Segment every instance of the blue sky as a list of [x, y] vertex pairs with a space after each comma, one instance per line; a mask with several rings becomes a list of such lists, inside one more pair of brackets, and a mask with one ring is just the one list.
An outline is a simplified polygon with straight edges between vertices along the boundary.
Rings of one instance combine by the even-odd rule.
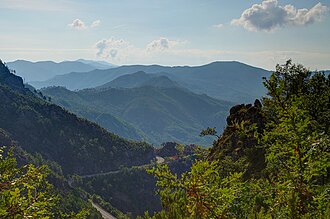
[[41, 60], [52, 60], [56, 61], [71, 60], [82, 58], [88, 59], [103, 60], [116, 64], [199, 65], [218, 60], [235, 60], [268, 69], [273, 69], [277, 63], [283, 63], [288, 57], [313, 69], [330, 69], [330, 1], [298, 0], [285, 1], [277, 0], [256, 1], [244, 0], [109, 0], [100, 0], [96, 1], [86, 0], [75, 1], [71, 0], [0, 0], [0, 58], [6, 61], [21, 59], [36, 61]]

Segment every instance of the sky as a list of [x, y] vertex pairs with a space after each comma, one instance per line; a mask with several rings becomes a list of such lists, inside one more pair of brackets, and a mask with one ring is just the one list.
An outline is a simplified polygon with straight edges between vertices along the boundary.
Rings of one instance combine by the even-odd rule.
[[143, 64], [156, 64], [174, 66], [181, 65], [200, 65], [215, 61], [238, 61], [270, 70], [274, 69], [277, 63], [283, 64], [287, 60], [291, 58], [295, 63], [300, 63], [313, 70], [330, 69], [330, 0], [314, 1], [310, 0], [166, 0], [35, 0], [0, 0], [0, 58], [6, 62], [21, 59], [34, 61], [49, 60], [58, 62], [66, 60], [86, 59], [106, 61], [118, 65]]

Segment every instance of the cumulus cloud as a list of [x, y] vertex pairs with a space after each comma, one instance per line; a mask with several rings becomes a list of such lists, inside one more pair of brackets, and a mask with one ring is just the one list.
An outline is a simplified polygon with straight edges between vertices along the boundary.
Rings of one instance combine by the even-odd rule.
[[97, 49], [97, 53], [95, 54], [99, 57], [104, 58], [109, 58], [116, 59], [122, 50], [126, 50], [130, 45], [127, 41], [121, 39], [117, 39], [119, 40], [112, 38], [108, 39], [104, 39], [100, 41], [95, 44], [95, 48]]
[[249, 8], [244, 11], [239, 19], [235, 19], [230, 22], [234, 25], [242, 26], [246, 29], [252, 31], [272, 31], [280, 27], [289, 26], [287, 25], [296, 26], [304, 26], [321, 20], [324, 15], [329, 9], [328, 7], [323, 5], [320, 3], [317, 4], [309, 10], [305, 8], [301, 9], [297, 9], [292, 5], [280, 6], [277, 0], [265, 0], [260, 4], [255, 4], [250, 8]]
[[84, 22], [79, 19], [76, 19], [74, 20], [73, 21], [71, 24], [68, 25], [75, 29], [80, 30], [86, 29], [87, 28]]
[[178, 44], [178, 41], [172, 40], [170, 40], [166, 38], [161, 37], [160, 39], [154, 40], [147, 45], [147, 51], [163, 51], [169, 49]]
[[158, 55], [163, 55], [162, 52], [167, 54], [172, 52], [176, 49], [175, 46], [180, 44], [184, 44], [185, 41], [172, 40], [162, 37], [161, 38], [154, 40], [142, 47], [138, 47], [123, 39], [118, 39], [114, 38], [104, 39], [99, 41], [93, 46], [96, 51], [96, 56], [99, 58], [108, 59], [114, 62], [119, 62], [123, 60], [132, 60], [149, 59]]
[[79, 19], [76, 19], [72, 21], [73, 22], [67, 25], [73, 28], [79, 30], [84, 30], [88, 28], [94, 28], [99, 26], [101, 22], [102, 21], [98, 20], [93, 21], [91, 25], [90, 26], [86, 25], [83, 21]]
[[99, 20], [94, 20], [96, 21], [92, 22], [91, 27], [90, 25], [91, 28], [98, 27], [100, 25], [101, 21]]

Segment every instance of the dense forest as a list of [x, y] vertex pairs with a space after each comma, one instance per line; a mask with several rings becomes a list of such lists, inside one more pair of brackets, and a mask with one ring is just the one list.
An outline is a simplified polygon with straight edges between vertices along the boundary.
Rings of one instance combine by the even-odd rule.
[[[95, 124], [79, 118], [55, 105], [43, 100], [23, 87], [21, 79], [13, 74], [1, 63], [0, 68], [0, 98], [5, 104], [1, 104], [0, 143], [11, 147], [3, 147], [0, 151], [0, 217], [7, 218], [101, 218], [88, 200], [98, 204], [120, 218], [136, 217], [145, 219], [200, 218], [330, 218], [330, 77], [328, 73], [313, 72], [298, 64], [293, 64], [290, 59], [283, 65], [278, 65], [270, 77], [264, 79], [264, 85], [267, 90], [267, 95], [253, 104], [244, 104], [233, 106], [227, 119], [227, 126], [220, 135], [215, 128], [209, 127], [201, 131], [200, 135], [214, 138], [213, 146], [208, 149], [171, 143], [164, 144], [162, 148], [155, 150], [148, 144], [125, 140], [102, 129]], [[89, 174], [103, 171], [114, 171], [93, 177], [72, 176], [73, 182], [68, 184], [67, 173]], [[157, 154], [165, 158], [165, 162], [148, 164]], [[104, 158], [112, 153], [116, 158], [109, 161]], [[141, 156], [138, 161], [131, 159]], [[67, 125], [62, 126], [60, 120]]]
[[61, 107], [46, 101], [27, 89], [25, 87], [21, 78], [11, 73], [6, 66], [0, 63], [0, 98], [1, 102], [0, 107], [0, 127], [8, 132], [14, 140], [18, 141], [24, 150], [31, 153], [39, 153], [47, 159], [53, 160], [60, 164], [65, 174], [80, 174], [95, 173], [117, 169], [122, 165], [127, 166], [138, 165], [147, 163], [154, 158], [153, 146], [142, 142], [129, 141], [111, 133], [100, 127], [96, 124], [80, 118], [73, 114], [65, 110]]
[[[264, 78], [264, 84], [268, 91], [268, 95], [253, 105], [240, 105], [233, 107], [227, 120], [228, 125], [223, 133], [215, 142], [208, 155], [194, 163], [190, 170], [179, 177], [175, 175], [164, 165], [149, 170], [157, 179], [158, 193], [161, 199], [163, 210], [151, 216], [146, 212], [143, 218], [311, 218], [330, 218], [330, 149], [329, 145], [330, 105], [330, 76], [322, 73], [311, 72], [302, 66], [288, 61], [285, 65], [276, 67], [276, 71], [268, 79]], [[201, 133], [216, 136], [216, 131], [211, 127]]]
[[103, 129], [97, 125], [68, 112], [62, 108], [45, 100], [44, 96], [33, 92], [26, 88], [22, 79], [14, 74], [14, 70], [9, 70], [6, 65], [0, 62], [0, 146], [4, 146], [1, 150], [0, 159], [0, 218], [102, 218], [89, 201], [90, 195], [85, 192], [71, 186], [71, 174], [86, 174], [117, 169], [121, 166], [144, 165], [154, 158], [154, 148], [143, 142], [128, 141]]

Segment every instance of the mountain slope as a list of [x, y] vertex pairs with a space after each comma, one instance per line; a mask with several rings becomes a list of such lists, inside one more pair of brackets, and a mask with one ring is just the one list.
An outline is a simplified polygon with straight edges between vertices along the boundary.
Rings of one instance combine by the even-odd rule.
[[39, 153], [47, 159], [54, 160], [62, 166], [64, 172], [72, 174], [75, 173], [80, 174], [95, 173], [117, 169], [122, 165], [127, 166], [144, 164], [149, 162], [154, 156], [153, 148], [148, 144], [129, 141], [108, 132], [101, 128], [97, 125], [86, 120], [78, 118], [77, 116], [66, 111], [62, 108], [56, 105], [48, 103], [35, 96], [33, 93], [25, 89], [21, 79], [21, 83], [14, 79], [14, 83], [7, 78], [20, 78], [11, 74], [5, 66], [0, 62], [0, 127], [12, 135], [13, 138], [19, 142], [23, 149], [31, 153]]
[[95, 69], [107, 69], [117, 67], [117, 66], [107, 62], [103, 61], [98, 61], [82, 59], [79, 59], [75, 61], [90, 65], [91, 66], [95, 67]]
[[150, 74], [155, 74], [159, 73], [166, 74], [172, 80], [178, 83], [182, 86], [191, 90], [197, 93], [203, 93], [216, 98], [236, 102], [251, 102], [265, 94], [265, 90], [262, 84], [262, 77], [270, 75], [268, 71], [237, 62], [214, 62], [206, 65], [193, 67], [184, 66], [174, 67], [167, 67], [155, 65], [146, 66], [142, 65], [123, 66], [116, 68], [105, 70], [94, 70], [90, 72], [80, 73], [73, 73], [57, 76], [47, 81], [31, 84], [39, 88], [53, 85], [60, 86], [64, 86], [71, 90], [89, 88], [100, 86], [117, 78], [120, 76], [134, 73], [140, 71]]
[[17, 75], [21, 76], [26, 82], [35, 81], [42, 81], [47, 80], [54, 77], [54, 76], [59, 75], [66, 74], [72, 72], [85, 72], [94, 70], [96, 67], [92, 65], [76, 61], [66, 61], [57, 63], [50, 61], [45, 61], [33, 62], [22, 60], [15, 60], [17, 61], [7, 63], [8, 67], [15, 70]]
[[95, 122], [101, 126], [107, 128], [107, 130], [120, 136], [128, 139], [135, 140], [148, 141], [147, 137], [142, 131], [135, 127], [131, 124], [109, 113], [104, 110], [100, 110], [100, 107], [92, 105], [82, 97], [78, 94], [80, 93], [72, 92], [63, 87], [48, 87], [50, 88], [40, 90], [45, 94], [52, 97], [52, 101], [64, 107], [79, 116]]
[[[147, 86], [129, 89], [117, 89], [113, 88], [109, 89], [88, 89], [76, 92], [66, 90], [65, 95], [62, 93], [64, 88], [47, 88], [42, 91], [45, 95], [50, 96], [58, 104], [64, 106], [64, 103], [69, 103], [65, 106], [74, 111], [87, 111], [93, 108], [97, 108], [101, 112], [115, 116], [133, 125], [143, 132], [147, 136], [147, 140], [152, 143], [157, 144], [167, 141], [175, 141], [185, 143], [209, 143], [211, 142], [199, 137], [199, 132], [206, 127], [216, 127], [220, 130], [224, 127], [226, 115], [232, 103], [211, 98], [205, 95], [198, 95], [187, 90], [178, 87], [166, 88]], [[72, 105], [78, 106], [77, 102], [81, 104], [79, 108], [73, 109]], [[105, 128], [110, 129], [112, 128], [103, 124]]]
[[170, 79], [166, 75], [154, 74], [148, 74], [142, 71], [140, 71], [135, 73], [121, 76], [101, 86], [97, 87], [97, 89], [112, 88], [130, 88], [146, 86], [161, 87], [179, 87], [178, 83], [177, 83]]

